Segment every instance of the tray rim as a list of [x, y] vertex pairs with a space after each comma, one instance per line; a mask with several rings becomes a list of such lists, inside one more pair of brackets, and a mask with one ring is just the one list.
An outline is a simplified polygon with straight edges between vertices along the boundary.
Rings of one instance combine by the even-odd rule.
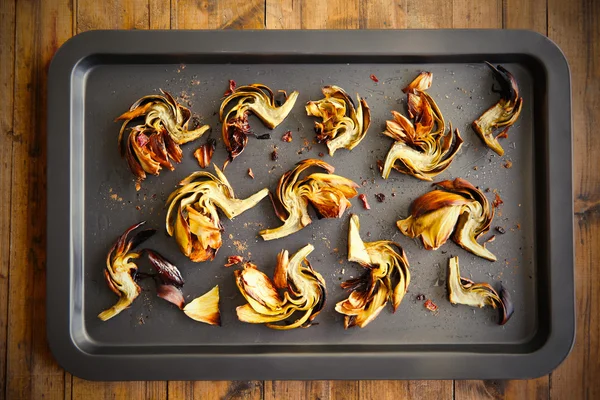
[[[68, 40], [56, 53], [51, 63], [48, 77], [47, 166], [47, 336], [51, 351], [60, 365], [72, 374], [89, 380], [218, 379], [495, 379], [527, 378], [545, 375], [558, 366], [569, 353], [574, 343], [575, 323], [571, 92], [569, 66], [563, 53], [550, 39], [532, 30], [466, 30], [274, 31], [234, 31], [188, 30], [140, 31], [104, 30], [81, 33]], [[534, 352], [527, 353], [487, 353], [436, 351], [387, 352], [365, 351], [350, 353], [320, 351], [241, 354], [92, 354], [80, 346], [71, 324], [73, 267], [78, 256], [76, 239], [83, 227], [73, 226], [73, 184], [82, 175], [71, 164], [71, 145], [77, 134], [71, 123], [73, 118], [72, 85], [78, 66], [91, 56], [106, 55], [181, 56], [216, 54], [222, 56], [242, 55], [273, 56], [398, 56], [401, 62], [429, 57], [470, 57], [481, 61], [494, 59], [507, 55], [529, 57], [542, 66], [546, 74], [546, 98], [543, 106], [547, 109], [546, 136], [546, 177], [548, 210], [547, 221], [549, 232], [547, 248], [550, 311], [549, 334]], [[336, 48], [321, 50], [318, 45], [326, 35], [329, 42], [335, 40]], [[69, 132], [61, 135], [52, 132]]]

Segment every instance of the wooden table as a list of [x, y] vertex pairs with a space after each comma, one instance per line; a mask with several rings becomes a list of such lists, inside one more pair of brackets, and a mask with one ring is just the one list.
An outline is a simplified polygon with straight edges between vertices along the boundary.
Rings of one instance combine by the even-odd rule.
[[[364, 2], [357, 0], [169, 0], [0, 0], [0, 398], [66, 399], [71, 398], [219, 398], [282, 399], [286, 398], [401, 399], [470, 399], [491, 398], [564, 399], [600, 399], [600, 286], [599, 252], [600, 248], [600, 96], [600, 2], [592, 0], [375, 0]], [[430, 381], [194, 382], [89, 382], [72, 376], [57, 365], [48, 351], [45, 329], [45, 239], [46, 76], [49, 63], [56, 49], [74, 34], [93, 29], [236, 29], [334, 28], [343, 29], [398, 28], [526, 28], [546, 34], [564, 50], [572, 71], [575, 181], [577, 328], [575, 349], [553, 374], [529, 381]]]

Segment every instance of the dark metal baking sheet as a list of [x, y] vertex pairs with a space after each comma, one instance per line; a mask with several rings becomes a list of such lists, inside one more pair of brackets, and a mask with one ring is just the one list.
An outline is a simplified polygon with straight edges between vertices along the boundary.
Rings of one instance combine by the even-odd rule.
[[[201, 32], [144, 32], [98, 31], [78, 35], [57, 51], [49, 76], [48, 167], [48, 338], [56, 359], [74, 375], [97, 380], [164, 379], [522, 378], [541, 375], [553, 369], [570, 351], [574, 334], [570, 92], [569, 71], [561, 51], [545, 37], [526, 31]], [[191, 152], [210, 135], [220, 143], [213, 159], [220, 166], [225, 159], [216, 112], [229, 78], [241, 84], [261, 82], [276, 90], [300, 90], [300, 96], [288, 119], [273, 131], [271, 140], [250, 140], [246, 150], [224, 171], [240, 198], [266, 187], [273, 189], [281, 174], [300, 160], [328, 153], [324, 145], [314, 144], [313, 119], [305, 115], [303, 104], [310, 99], [320, 99], [323, 84], [336, 84], [365, 97], [372, 110], [372, 125], [366, 138], [354, 151], [339, 150], [335, 156], [322, 158], [336, 167], [336, 172], [358, 182], [373, 208], [366, 212], [355, 198], [351, 211], [361, 216], [361, 231], [365, 240], [395, 239], [407, 252], [413, 276], [408, 294], [395, 315], [387, 309], [365, 329], [343, 330], [342, 317], [332, 309], [345, 295], [338, 283], [360, 273], [360, 266], [346, 262], [348, 215], [339, 220], [317, 220], [298, 234], [266, 243], [256, 235], [261, 228], [279, 225], [267, 200], [232, 221], [225, 221], [224, 245], [213, 262], [194, 264], [180, 254], [173, 239], [164, 234], [164, 202], [179, 180], [198, 168]], [[380, 134], [392, 110], [405, 111], [405, 96], [400, 90], [422, 70], [432, 71], [435, 79], [429, 92], [437, 101], [446, 119], [460, 129], [466, 144], [448, 170], [437, 180], [463, 177], [480, 187], [498, 191], [505, 202], [493, 224], [507, 230], [488, 246], [499, 258], [494, 264], [478, 258], [449, 242], [437, 251], [425, 251], [419, 242], [401, 236], [394, 221], [406, 215], [411, 200], [431, 189], [428, 183], [393, 172], [389, 180], [380, 179], [375, 160], [384, 158], [392, 141]], [[224, 262], [228, 255], [244, 255], [270, 275], [279, 249], [297, 250], [309, 242], [317, 248], [308, 258], [327, 281], [329, 300], [315, 327], [284, 332], [238, 322], [234, 308], [244, 303]], [[143, 291], [132, 307], [106, 323], [95, 316], [116, 301], [101, 277], [106, 251], [123, 230], [141, 219], [160, 230], [147, 244], [177, 263], [186, 279], [185, 295], [194, 298], [219, 283], [221, 293], [222, 328], [196, 323], [154, 294], [153, 282], [142, 282]], [[149, 177], [136, 193], [131, 175], [116, 149], [118, 125], [112, 120], [138, 98], [161, 88], [170, 92], [213, 128], [211, 133], [184, 148], [185, 159], [173, 172], [163, 171], [159, 177]], [[519, 120], [503, 144], [507, 153], [501, 158], [486, 149], [468, 125], [498, 99], [485, 60], [505, 65], [517, 78], [525, 104]], [[462, 272], [477, 281], [503, 282], [510, 290], [517, 309], [510, 323], [500, 328], [493, 310], [449, 305], [444, 280], [449, 256], [459, 255]], [[422, 293], [439, 305], [439, 313], [430, 314], [414, 296]], [[257, 134], [269, 132], [257, 119], [250, 120]], [[286, 144], [279, 138], [290, 129], [295, 140]], [[375, 201], [375, 192], [387, 195], [383, 204]], [[278, 146], [279, 160], [269, 159], [274, 146]], [[248, 167], [254, 169], [254, 181], [246, 175]], [[369, 77], [372, 73], [380, 79], [376, 84]]]

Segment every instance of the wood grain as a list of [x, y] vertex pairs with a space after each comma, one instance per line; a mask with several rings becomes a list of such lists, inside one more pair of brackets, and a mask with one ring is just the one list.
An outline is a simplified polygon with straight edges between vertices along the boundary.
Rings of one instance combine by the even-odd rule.
[[[170, 28], [170, 2], [163, 0], [122, 0], [94, 1], [78, 0], [76, 6], [76, 33], [94, 29], [148, 29], [152, 24], [152, 28]], [[94, 382], [72, 377], [71, 387], [73, 399], [103, 398], [144, 399], [167, 399], [167, 382]]]
[[[16, 14], [15, 9], [15, 2], [0, 2], [0, 46], [0, 105], [1, 103], [0, 113], [0, 226], [5, 228], [5, 232], [10, 232], [11, 214], [11, 198], [12, 176], [12, 155], [14, 135], [13, 117], [14, 73], [15, 58], [14, 39]], [[6, 371], [8, 312], [8, 301], [10, 246], [10, 234], [1, 234], [0, 239], [0, 398], [4, 397], [6, 386]]]
[[276, 400], [280, 399], [299, 400], [309, 399], [313, 400], [322, 399], [341, 399], [346, 400], [359, 399], [358, 381], [308, 381], [304, 382], [300, 381], [265, 381], [264, 400]]
[[[499, 28], [503, 26], [508, 26], [512, 28], [539, 29], [545, 33], [546, 9], [534, 0], [523, 1], [507, 0], [506, 5], [497, 0], [476, 2], [465, 0], [455, 0], [453, 10], [453, 28]], [[530, 380], [497, 381], [493, 380], [485, 381], [478, 381], [472, 380], [455, 382], [455, 399], [459, 400], [466, 399], [517, 399], [521, 398], [534, 399], [547, 399], [549, 391], [549, 378], [545, 376], [538, 379]], [[540, 24], [540, 18], [544, 23]]]
[[[183, 0], [171, 3], [171, 29], [264, 29], [264, 15], [265, 5], [263, 1], [253, 0], [242, 2], [237, 2], [233, 0], [203, 1]], [[217, 381], [179, 382], [173, 381], [168, 383], [168, 397], [176, 399], [182, 398], [205, 399], [262, 399], [263, 381]]]
[[258, 0], [249, 0], [241, 2], [234, 0], [227, 0], [211, 1], [181, 0], [172, 3], [172, 8], [171, 12], [173, 29], [260, 29], [264, 28], [265, 19], [264, 17], [265, 5], [264, 1]]
[[349, 1], [337, 0], [324, 1], [318, 0], [266, 0], [266, 29], [355, 29], [359, 28], [359, 20], [360, 2], [357, 0], [347, 0]]
[[360, 381], [359, 399], [366, 399], [389, 400], [404, 399], [438, 399], [440, 400], [453, 398], [453, 392], [452, 381], [436, 381], [415, 380], [411, 381]]
[[575, 346], [571, 354], [562, 365], [551, 374], [551, 398], [580, 398], [593, 399], [600, 398], [600, 342], [600, 296], [597, 288], [600, 283], [600, 272], [598, 268], [600, 235], [600, 174], [597, 166], [600, 153], [600, 139], [597, 132], [600, 121], [600, 60], [600, 49], [597, 43], [600, 32], [600, 2], [589, 0], [565, 3], [561, 1], [549, 0], [548, 5], [548, 34], [562, 49], [569, 61], [572, 75], [572, 102], [573, 107], [575, 212], [576, 220], [576, 289], [577, 325]]
[[45, 229], [46, 201], [45, 197], [46, 113], [46, 76], [49, 63], [54, 53], [63, 42], [72, 35], [72, 15], [68, 0], [48, 2], [30, 1], [16, 2], [15, 51], [15, 93], [13, 110], [11, 210], [9, 261], [10, 275], [8, 293], [8, 325], [6, 367], [6, 398], [64, 398], [64, 373], [51, 356], [46, 342], [45, 293]]
[[[362, 6], [358, 0], [345, 1], [341, 0], [331, 1], [305, 0], [296, 1], [292, 0], [279, 1], [275, 0], [266, 0], [266, 29], [356, 29], [360, 27], [359, 14]], [[305, 382], [293, 381], [265, 381], [265, 399], [353, 399], [358, 399], [358, 381], [309, 381]], [[392, 2], [386, 2], [382, 0], [380, 6], [393, 6]]]
[[[158, 398], [269, 398], [336, 398], [347, 399], [380, 398], [459, 399], [512, 398], [559, 399], [600, 398], [600, 319], [599, 315], [600, 297], [596, 289], [600, 280], [598, 245], [600, 241], [600, 174], [595, 166], [600, 152], [600, 138], [595, 131], [600, 119], [600, 4], [591, 0], [566, 1], [546, 0], [456, 0], [452, 1], [420, 0], [321, 1], [311, 0], [252, 0], [239, 3], [233, 0], [44, 0], [0, 0], [0, 192], [0, 302], [0, 398]], [[272, 29], [293, 28], [385, 28], [499, 27], [532, 29], [549, 35], [565, 52], [572, 70], [575, 147], [576, 268], [577, 314], [577, 339], [573, 352], [551, 376], [529, 381], [457, 381], [454, 388], [451, 381], [381, 381], [245, 382], [89, 382], [73, 378], [54, 363], [45, 343], [45, 266], [45, 196], [45, 161], [45, 94], [47, 65], [56, 48], [73, 33], [94, 29], [139, 29], [198, 28], [255, 29], [264, 27]]]

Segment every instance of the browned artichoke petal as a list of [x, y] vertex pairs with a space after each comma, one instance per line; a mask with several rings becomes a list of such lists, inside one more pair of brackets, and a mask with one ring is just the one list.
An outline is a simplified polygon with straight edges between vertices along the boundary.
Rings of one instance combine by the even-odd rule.
[[[281, 123], [287, 116], [293, 107], [298, 96], [298, 91], [292, 92], [286, 99], [285, 103], [281, 106], [277, 106], [272, 90], [265, 85], [257, 84], [253, 84], [239, 87], [232, 91], [222, 102], [219, 113], [219, 118], [222, 123], [222, 134], [226, 149], [229, 154], [229, 161], [231, 161], [242, 153], [248, 141], [248, 136], [251, 132], [248, 122], [248, 113], [254, 113], [268, 128], [273, 129]], [[229, 111], [225, 112], [230, 104], [234, 104]]]
[[180, 309], [183, 309], [185, 304], [185, 300], [181, 291], [179, 287], [169, 284], [157, 283], [157, 296], [175, 305]]
[[152, 229], [144, 230], [132, 233], [146, 222], [143, 221], [128, 228], [117, 240], [109, 252], [106, 259], [106, 268], [104, 271], [105, 278], [110, 289], [120, 297], [116, 304], [98, 315], [101, 320], [105, 321], [115, 316], [125, 309], [129, 307], [138, 296], [141, 291], [141, 289], [134, 280], [134, 275], [137, 270], [137, 265], [132, 261], [139, 258], [140, 254], [132, 251], [140, 244], [152, 236], [156, 231]]
[[359, 144], [365, 136], [370, 125], [371, 119], [369, 106], [364, 99], [357, 95], [358, 106], [356, 108], [354, 103], [348, 94], [341, 88], [337, 86], [325, 86], [322, 90], [325, 97], [318, 101], [309, 101], [305, 108], [308, 115], [321, 118], [322, 122], [315, 122], [315, 128], [318, 134], [316, 139], [320, 142], [325, 141], [329, 150], [329, 153], [332, 157], [337, 149], [344, 148], [351, 150]]
[[453, 206], [446, 206], [417, 217], [410, 216], [406, 219], [397, 221], [398, 229], [406, 236], [411, 238], [420, 237], [425, 248], [429, 250], [433, 250], [438, 248], [446, 242], [454, 230], [457, 221], [462, 209], [462, 205], [455, 205]]
[[[277, 191], [271, 196], [277, 215], [283, 220], [284, 224], [278, 228], [262, 230], [258, 233], [266, 240], [271, 240], [287, 236], [300, 230], [312, 222], [308, 212], [308, 202], [312, 203], [322, 217], [329, 218], [339, 218], [350, 205], [348, 199], [357, 195], [357, 184], [346, 178], [331, 174], [335, 169], [330, 165], [322, 161], [314, 159], [308, 159], [301, 162], [292, 170], [287, 172], [280, 178]], [[313, 166], [319, 167], [326, 170], [329, 174], [314, 173], [303, 179], [298, 180], [300, 173]]]
[[221, 326], [221, 321], [219, 307], [219, 288], [217, 284], [210, 291], [188, 303], [183, 309], [184, 313], [189, 317], [194, 320], [212, 325]]
[[237, 199], [225, 175], [214, 165], [216, 175], [202, 171], [194, 172], [180, 182], [180, 187], [172, 193], [167, 200], [166, 228], [169, 235], [174, 236], [182, 253], [195, 262], [200, 262], [213, 259], [222, 244], [221, 226], [218, 209], [222, 211], [225, 216], [231, 219], [256, 205], [263, 198], [267, 196], [268, 192], [266, 188], [245, 199]]
[[180, 272], [177, 267], [157, 252], [152, 250], [146, 249], [144, 250], [151, 264], [158, 274], [162, 282], [165, 284], [173, 285], [179, 287], [184, 285], [184, 281], [182, 277]]
[[[486, 63], [490, 68], [495, 78], [500, 85], [501, 99], [487, 110], [477, 119], [472, 123], [472, 127], [488, 147], [501, 156], [505, 153], [498, 140], [501, 137], [505, 137], [508, 130], [516, 121], [520, 115], [522, 107], [523, 101], [522, 97], [519, 97], [519, 91], [517, 83], [513, 75], [500, 65], [496, 68], [491, 63]], [[500, 134], [494, 136], [494, 131], [499, 128], [505, 128]]]
[[206, 143], [202, 145], [194, 152], [194, 156], [197, 160], [201, 168], [206, 168], [210, 163], [215, 150], [216, 145], [216, 141], [213, 139], [209, 139]]
[[453, 257], [449, 259], [449, 265], [447, 283], [449, 295], [449, 299], [452, 304], [461, 304], [470, 306], [483, 308], [485, 306], [490, 306], [493, 308], [499, 308], [499, 324], [504, 325], [510, 318], [514, 311], [514, 306], [511, 299], [510, 294], [505, 288], [501, 286], [500, 295], [487, 283], [475, 283], [467, 279], [460, 276], [459, 263], [458, 257]]
[[417, 91], [422, 91], [426, 90], [430, 88], [432, 84], [433, 76], [431, 72], [423, 71], [406, 87], [402, 89], [404, 93], [413, 93]]
[[[278, 257], [278, 263], [274, 276], [275, 284], [264, 274], [256, 269], [255, 265], [246, 263], [243, 270], [235, 272], [237, 286], [248, 303], [236, 309], [239, 321], [250, 323], [265, 323], [268, 328], [284, 330], [310, 326], [312, 321], [321, 310], [325, 302], [325, 282], [321, 275], [312, 269], [306, 258], [315, 248], [311, 245], [307, 245], [289, 258], [287, 250], [282, 251]], [[277, 288], [285, 289], [283, 300], [279, 295]], [[288, 320], [297, 314], [301, 315], [294, 320]]]
[[392, 304], [393, 310], [395, 312], [402, 300], [410, 282], [410, 274], [408, 261], [404, 252], [397, 244], [389, 241], [363, 242], [359, 235], [360, 223], [357, 215], [351, 215], [348, 237], [348, 260], [359, 263], [368, 270], [360, 277], [346, 281], [341, 286], [352, 291], [347, 299], [336, 304], [336, 311], [345, 315], [345, 328], [357, 326], [362, 328], [375, 319], [389, 300]]
[[462, 213], [457, 223], [454, 238], [455, 242], [465, 249], [478, 256], [494, 262], [497, 260], [496, 256], [485, 247], [485, 243], [481, 244], [477, 242], [476, 237], [479, 235], [481, 224], [480, 218], [477, 216], [481, 214], [477, 210], [481, 209], [479, 203], [474, 202], [469, 206], [468, 210]]
[[[135, 102], [128, 111], [124, 113], [115, 120], [123, 120], [118, 139], [120, 153], [126, 156], [130, 168], [139, 181], [145, 179], [145, 174], [141, 173], [137, 164], [139, 164], [145, 172], [158, 175], [162, 166], [173, 171], [174, 167], [168, 158], [177, 162], [181, 162], [182, 154], [179, 145], [196, 139], [209, 129], [209, 125], [201, 126], [192, 130], [188, 130], [188, 126], [191, 119], [191, 114], [190, 110], [182, 106], [168, 93], [161, 90], [162, 95], [153, 95], [145, 96]], [[129, 136], [124, 151], [122, 145], [124, 132], [131, 120], [144, 117], [144, 123], [133, 127]], [[149, 134], [148, 141], [139, 135]]]

